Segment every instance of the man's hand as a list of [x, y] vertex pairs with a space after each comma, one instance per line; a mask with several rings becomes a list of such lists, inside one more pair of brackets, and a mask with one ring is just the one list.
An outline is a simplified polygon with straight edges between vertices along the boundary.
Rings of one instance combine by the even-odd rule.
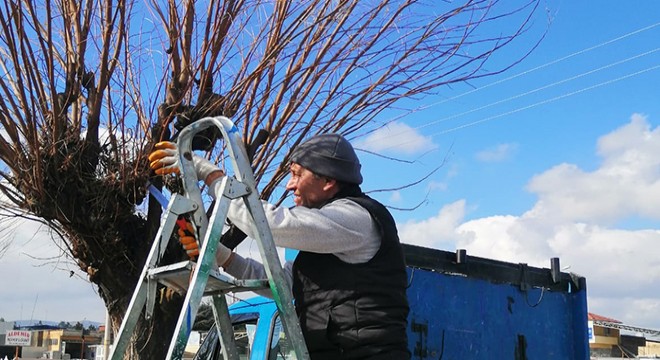
[[[176, 143], [167, 141], [156, 143], [155, 150], [149, 155], [150, 167], [159, 175], [180, 174], [179, 153], [178, 147]], [[212, 173], [217, 172], [222, 175], [225, 175], [217, 166], [206, 159], [197, 155], [193, 155], [193, 162], [198, 180], [207, 181], [207, 177]]]
[[[194, 227], [190, 221], [183, 217], [179, 217], [177, 221], [178, 229], [179, 241], [191, 260], [194, 260], [199, 254], [199, 243], [196, 241]], [[219, 266], [223, 267], [229, 264], [232, 253], [232, 251], [221, 243], [217, 243], [216, 259], [216, 263], [215, 267]]]
[[167, 141], [156, 143], [155, 149], [149, 156], [150, 167], [159, 175], [176, 174], [180, 174], [179, 161], [179, 154], [177, 145], [175, 143]]
[[179, 241], [183, 247], [190, 259], [193, 260], [199, 253], [199, 246], [194, 234], [195, 234], [195, 230], [191, 222], [187, 220], [181, 216], [177, 221], [178, 229]]

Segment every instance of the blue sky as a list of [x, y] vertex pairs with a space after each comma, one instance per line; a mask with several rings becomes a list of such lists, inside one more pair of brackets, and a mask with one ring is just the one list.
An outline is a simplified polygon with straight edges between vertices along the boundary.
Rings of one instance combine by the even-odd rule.
[[[633, 113], [647, 114], [653, 124], [653, 114], [658, 107], [658, 69], [622, 80], [618, 79], [659, 65], [658, 37], [660, 28], [657, 24], [657, 5], [649, 1], [632, 3], [647, 5], [631, 9], [622, 2], [606, 1], [598, 4], [608, 4], [596, 9], [582, 2], [552, 2], [547, 5], [551, 20], [546, 37], [537, 50], [518, 66], [503, 75], [470, 82], [476, 89], [466, 86], [443, 90], [442, 97], [424, 100], [425, 105], [434, 104], [424, 111], [412, 114], [401, 121], [424, 139], [411, 144], [427, 143], [436, 148], [421, 159], [430, 170], [438, 163], [437, 159], [448, 157], [446, 166], [433, 177], [435, 181], [451, 186], [451, 190], [431, 199], [428, 207], [437, 206], [439, 200], [445, 202], [468, 196], [481, 204], [471, 216], [478, 217], [499, 212], [514, 213], [523, 211], [535, 201], [534, 197], [521, 191], [531, 176], [562, 161], [593, 169], [600, 161], [595, 151], [597, 138], [627, 122]], [[367, 183], [366, 188], [394, 187], [398, 180], [386, 179], [381, 182]], [[398, 164], [412, 179], [423, 171], [412, 172], [422, 166]], [[400, 219], [422, 217], [430, 213], [419, 210], [414, 212], [398, 214]], [[617, 41], [613, 40], [654, 24], [655, 27]], [[401, 135], [397, 127], [394, 136], [386, 137], [386, 142], [397, 142]], [[614, 64], [654, 50], [651, 54], [618, 65]], [[416, 202], [413, 194], [406, 197], [409, 205]], [[420, 152], [415, 152], [405, 160], [416, 159]], [[395, 147], [388, 154], [402, 153]], [[367, 138], [362, 146], [372, 145]], [[388, 164], [379, 160], [378, 167]]]
[[[466, 247], [469, 254], [548, 267], [550, 257], [559, 256], [564, 266], [588, 279], [590, 311], [635, 325], [660, 329], [660, 259], [660, 168], [660, 90], [660, 18], [660, 2], [650, 1], [548, 1], [537, 18], [536, 31], [548, 29], [545, 39], [525, 61], [502, 75], [442, 89], [439, 94], [411, 105], [426, 108], [410, 114], [377, 133], [379, 140], [363, 139], [355, 141], [356, 147], [415, 162], [410, 164], [385, 161], [361, 152], [365, 178], [364, 190], [398, 187], [415, 180], [442, 164], [429, 178], [413, 188], [373, 195], [390, 206], [406, 208], [427, 200], [414, 211], [393, 211], [403, 241], [449, 250]], [[0, 287], [14, 290], [0, 294], [0, 316], [8, 320], [36, 318], [44, 320], [103, 320], [104, 308], [93, 288], [72, 265], [38, 259], [55, 257], [58, 253], [29, 227], [17, 233], [15, 245], [2, 257]], [[495, 60], [502, 63], [531, 44], [522, 43]]]
[[618, 2], [612, 1], [590, 2], [553, 1], [547, 3], [547, 15], [550, 21], [545, 40], [525, 61], [505, 74], [446, 89], [436, 99], [425, 99], [426, 110], [413, 113], [355, 145], [359, 147], [416, 162], [412, 164], [387, 162], [364, 154], [367, 177], [364, 190], [396, 187], [402, 180], [413, 181], [443, 162], [443, 167], [418, 186], [394, 193], [375, 193], [376, 197], [391, 206], [406, 208], [427, 200], [414, 211], [394, 211], [402, 241], [453, 251], [457, 248], [466, 248], [469, 254], [549, 268], [549, 258], [559, 256], [566, 269], [587, 277], [590, 311], [640, 326], [660, 328], [660, 237], [660, 163], [657, 156], [660, 152], [660, 32], [660, 3], [649, 1]]

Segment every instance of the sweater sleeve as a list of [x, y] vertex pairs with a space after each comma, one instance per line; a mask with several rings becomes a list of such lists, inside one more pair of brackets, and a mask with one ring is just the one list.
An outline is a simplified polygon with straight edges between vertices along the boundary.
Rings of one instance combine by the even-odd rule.
[[[317, 253], [333, 254], [348, 263], [361, 263], [369, 261], [376, 253], [380, 246], [380, 239], [377, 228], [368, 211], [356, 203], [346, 199], [340, 199], [329, 204], [320, 209], [313, 209], [299, 206], [294, 208], [276, 207], [262, 200], [262, 206], [276, 246]], [[228, 216], [232, 222], [252, 238], [256, 238], [256, 232], [250, 219], [246, 206], [239, 201], [233, 201], [229, 208]]]
[[[229, 274], [238, 279], [266, 279], [267, 277], [265, 269], [263, 265], [255, 260], [250, 258], [244, 258], [238, 254], [234, 254], [234, 258], [228, 266], [224, 268], [224, 271]], [[292, 281], [292, 262], [286, 262], [283, 267], [285, 277], [289, 287], [291, 287]], [[272, 298], [272, 292], [268, 289], [260, 290], [254, 292], [258, 294], [267, 297]]]
[[[380, 247], [380, 238], [377, 227], [368, 211], [353, 201], [346, 199], [339, 199], [319, 209], [314, 209], [301, 206], [297, 206], [292, 208], [278, 207], [263, 201], [261, 203], [276, 246], [311, 252], [333, 254], [343, 261], [350, 263], [363, 263], [369, 261], [376, 253]], [[238, 199], [231, 202], [228, 212], [228, 218], [240, 229], [253, 239], [257, 237], [257, 231], [251, 219], [247, 208], [242, 200]], [[210, 186], [209, 193], [215, 198], [222, 181], [216, 181]]]

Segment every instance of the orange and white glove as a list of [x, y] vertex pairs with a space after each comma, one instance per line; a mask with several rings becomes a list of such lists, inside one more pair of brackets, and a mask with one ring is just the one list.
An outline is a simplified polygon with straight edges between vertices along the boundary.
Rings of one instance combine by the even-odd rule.
[[180, 216], [177, 221], [178, 229], [179, 241], [182, 246], [186, 252], [190, 259], [194, 259], [199, 253], [199, 245], [195, 237], [195, 231], [194, 227], [191, 222]]
[[149, 156], [150, 167], [159, 175], [176, 174], [180, 174], [179, 161], [179, 152], [176, 143], [166, 141], [160, 142], [155, 145], [155, 149]]
[[[179, 151], [176, 143], [167, 141], [156, 143], [155, 149], [149, 156], [150, 167], [159, 175], [180, 174]], [[198, 179], [204, 181], [212, 172], [220, 170], [217, 166], [206, 159], [197, 155], [193, 155], [193, 162]]]
[[[199, 244], [194, 235], [194, 228], [191, 222], [182, 217], [181, 216], [177, 222], [179, 226], [178, 232], [179, 236], [179, 241], [191, 260], [192, 260], [199, 255]], [[218, 243], [216, 253], [216, 265], [214, 267], [225, 265], [231, 256], [232, 251], [221, 243]]]

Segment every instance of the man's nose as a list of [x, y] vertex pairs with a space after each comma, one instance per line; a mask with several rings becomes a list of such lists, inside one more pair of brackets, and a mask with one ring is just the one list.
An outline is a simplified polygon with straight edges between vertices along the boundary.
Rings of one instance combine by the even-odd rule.
[[287, 183], [286, 186], [286, 190], [294, 190], [295, 188], [296, 183], [293, 178], [290, 178]]

